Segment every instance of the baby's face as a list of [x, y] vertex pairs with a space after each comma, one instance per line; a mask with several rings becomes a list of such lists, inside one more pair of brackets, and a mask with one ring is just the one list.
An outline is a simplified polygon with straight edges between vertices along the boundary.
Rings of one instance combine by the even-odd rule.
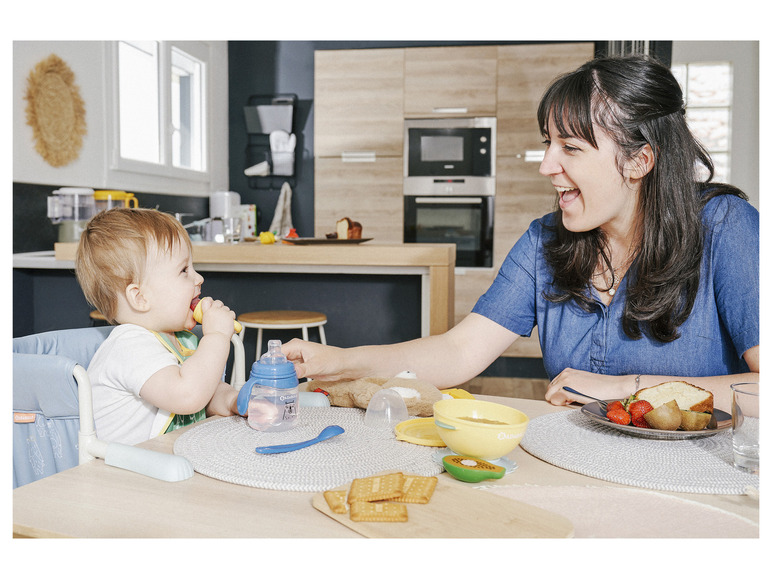
[[172, 332], [184, 329], [192, 329], [195, 325], [190, 308], [191, 301], [200, 294], [203, 277], [193, 269], [192, 257], [186, 243], [180, 241], [171, 250], [157, 249], [149, 253], [145, 278], [142, 284], [143, 293], [149, 301], [151, 317], [156, 331]]

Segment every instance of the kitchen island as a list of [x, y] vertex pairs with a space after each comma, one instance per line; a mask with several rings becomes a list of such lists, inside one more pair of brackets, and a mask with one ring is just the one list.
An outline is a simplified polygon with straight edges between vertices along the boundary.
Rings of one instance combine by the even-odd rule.
[[[418, 276], [420, 280], [420, 336], [443, 333], [453, 325], [455, 244], [381, 244], [370, 242], [358, 244], [326, 244], [296, 245], [282, 244], [264, 245], [252, 242], [243, 242], [238, 244], [195, 243], [193, 247], [194, 265], [198, 271], [228, 274], [311, 274], [403, 276]], [[56, 243], [54, 251], [14, 255], [14, 269], [38, 269], [73, 270], [77, 243]], [[268, 309], [256, 303], [251, 309]], [[294, 309], [311, 309], [299, 303]], [[361, 295], [361, 299], [368, 299], [368, 295]]]

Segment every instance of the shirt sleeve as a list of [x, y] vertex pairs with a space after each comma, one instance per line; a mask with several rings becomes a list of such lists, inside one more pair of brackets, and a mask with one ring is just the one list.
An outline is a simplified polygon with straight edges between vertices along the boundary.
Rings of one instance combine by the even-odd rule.
[[543, 220], [535, 220], [510, 251], [504, 261], [492, 285], [478, 300], [472, 311], [484, 316], [515, 333], [522, 336], [530, 336], [536, 322], [537, 266], [542, 249]]
[[142, 387], [149, 378], [158, 371], [168, 366], [178, 365], [177, 359], [158, 339], [155, 335], [141, 327], [124, 327], [120, 336], [113, 344], [108, 356], [109, 362], [102, 368], [105, 375], [104, 384], [117, 384], [138, 396]]
[[710, 250], [715, 298], [720, 317], [730, 336], [740, 357], [750, 348], [759, 345], [760, 327], [759, 299], [760, 287], [759, 250], [759, 213], [753, 206], [738, 197], [725, 195], [710, 201], [705, 214], [707, 230], [705, 243], [710, 244]]

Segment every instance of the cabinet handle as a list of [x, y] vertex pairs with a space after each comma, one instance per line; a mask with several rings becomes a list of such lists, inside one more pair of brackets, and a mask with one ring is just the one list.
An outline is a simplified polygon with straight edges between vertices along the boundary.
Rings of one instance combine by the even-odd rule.
[[478, 197], [415, 197], [415, 204], [473, 204], [475, 205], [482, 204], [482, 198]]
[[347, 152], [345, 151], [341, 153], [341, 158], [342, 162], [376, 162], [376, 151], [363, 151]]
[[525, 162], [535, 162], [540, 163], [543, 161], [545, 154], [545, 150], [526, 150], [524, 154], [517, 154], [517, 158], [524, 158]]
[[469, 111], [467, 107], [434, 107], [432, 110], [433, 113], [450, 114], [465, 114]]

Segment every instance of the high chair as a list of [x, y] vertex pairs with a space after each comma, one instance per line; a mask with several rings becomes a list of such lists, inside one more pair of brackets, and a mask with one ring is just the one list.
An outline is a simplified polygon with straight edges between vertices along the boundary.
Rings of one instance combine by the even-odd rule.
[[[167, 481], [177, 481], [191, 478], [193, 468], [184, 457], [152, 451], [135, 446], [101, 441], [97, 438], [94, 426], [91, 386], [86, 369], [95, 352], [114, 328], [109, 326], [53, 331], [13, 339], [13, 488], [17, 487], [98, 458], [103, 458], [107, 464]], [[231, 383], [237, 390], [245, 383], [244, 354], [240, 335], [233, 334], [234, 357]]]

